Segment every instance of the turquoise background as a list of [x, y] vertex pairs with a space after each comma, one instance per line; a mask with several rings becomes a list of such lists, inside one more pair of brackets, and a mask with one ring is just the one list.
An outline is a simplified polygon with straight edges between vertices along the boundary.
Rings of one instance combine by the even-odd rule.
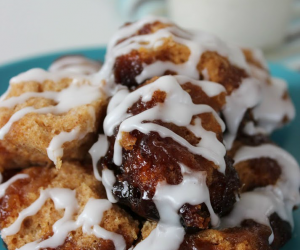
[[[29, 69], [37, 67], [47, 69], [50, 64], [56, 59], [61, 56], [71, 54], [80, 54], [90, 58], [103, 61], [105, 54], [105, 48], [93, 48], [89, 49], [85, 49], [69, 51], [64, 51], [41, 56], [36, 57], [15, 62], [0, 66], [0, 93], [3, 93], [7, 88], [10, 78]], [[290, 124], [284, 128], [274, 133], [273, 138], [277, 143], [288, 151], [300, 162], [300, 114], [298, 114], [295, 120]], [[288, 81], [290, 94], [298, 112], [300, 111], [300, 74], [286, 69], [280, 65], [270, 63], [270, 68], [272, 75], [286, 79]], [[300, 208], [294, 213], [295, 227], [292, 240], [282, 249], [287, 250], [295, 250], [300, 249]], [[5, 245], [0, 241], [0, 250], [6, 250]]]

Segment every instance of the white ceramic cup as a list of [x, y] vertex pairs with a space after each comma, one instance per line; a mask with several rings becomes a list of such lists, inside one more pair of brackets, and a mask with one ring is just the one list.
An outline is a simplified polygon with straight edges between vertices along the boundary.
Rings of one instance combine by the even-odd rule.
[[282, 43], [285, 37], [287, 31], [287, 27], [291, 14], [291, 0], [168, 0], [169, 12], [170, 18], [184, 28], [202, 30], [208, 31], [217, 35], [227, 41], [232, 42], [241, 46], [254, 47], [265, 49], [273, 48]]

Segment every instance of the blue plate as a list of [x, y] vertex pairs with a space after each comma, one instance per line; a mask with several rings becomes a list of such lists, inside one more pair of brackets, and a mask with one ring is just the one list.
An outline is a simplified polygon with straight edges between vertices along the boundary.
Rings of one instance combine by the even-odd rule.
[[[105, 54], [105, 48], [94, 48], [90, 49], [86, 49], [69, 51], [64, 51], [23, 60], [1, 66], [0, 67], [0, 93], [3, 93], [7, 88], [9, 81], [9, 79], [24, 71], [37, 67], [47, 69], [52, 62], [59, 57], [65, 55], [78, 54], [83, 55], [89, 58], [103, 61]], [[289, 151], [300, 163], [300, 113], [293, 122], [284, 128], [275, 132], [272, 137], [279, 145]], [[270, 64], [271, 73], [274, 76], [283, 78], [287, 80], [289, 84], [289, 91], [297, 110], [300, 110], [300, 74], [286, 69], [279, 65], [275, 64]], [[300, 248], [300, 208], [294, 214], [295, 225], [293, 237], [283, 249], [284, 250], [295, 250]], [[5, 245], [0, 241], [0, 250], [6, 250]]]

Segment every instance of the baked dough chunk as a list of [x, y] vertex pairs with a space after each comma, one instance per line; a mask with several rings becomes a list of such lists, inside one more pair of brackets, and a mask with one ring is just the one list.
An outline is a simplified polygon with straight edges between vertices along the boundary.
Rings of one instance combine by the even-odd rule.
[[[224, 103], [224, 87], [216, 83], [196, 81], [180, 76], [163, 76], [125, 95], [120, 92], [113, 97], [108, 108], [108, 114], [104, 122], [104, 129], [109, 137], [109, 146], [107, 154], [100, 162], [100, 170], [108, 169], [114, 172], [116, 180], [111, 191], [117, 197], [118, 201], [130, 207], [133, 211], [146, 218], [157, 220], [161, 217], [153, 201], [158, 185], [166, 185], [171, 188], [181, 185], [190, 185], [192, 176], [196, 176], [194, 182], [198, 183], [202, 177], [197, 176], [204, 174], [206, 179], [197, 190], [195, 196], [199, 191], [199, 198], [201, 187], [207, 186], [211, 204], [214, 212], [221, 216], [227, 213], [232, 209], [240, 186], [236, 171], [232, 167], [232, 162], [225, 154], [225, 148], [222, 142], [222, 122], [212, 107], [202, 103], [211, 103], [218, 112]], [[187, 201], [178, 210], [185, 228], [192, 231], [210, 227], [211, 223], [209, 208], [203, 202], [190, 205]], [[206, 94], [214, 88], [219, 89], [213, 94], [209, 95]], [[116, 161], [116, 157], [120, 157], [118, 163]], [[213, 154], [212, 159], [208, 156]]]
[[[299, 180], [300, 174], [298, 165], [294, 158], [287, 152], [276, 145], [267, 136], [259, 135], [254, 136], [244, 136], [235, 141], [232, 148], [228, 153], [235, 161], [234, 166], [239, 175], [242, 186], [241, 191], [241, 204], [248, 204], [257, 215], [257, 219], [260, 215], [259, 210], [262, 210], [261, 214], [265, 213], [267, 208], [272, 212], [267, 212], [268, 220], [274, 234], [274, 240], [271, 245], [276, 249], [284, 245], [290, 239], [292, 232], [292, 210], [296, 208], [300, 200], [299, 191], [300, 184]], [[258, 202], [254, 202], [254, 196]], [[238, 206], [239, 202], [235, 204]], [[230, 218], [233, 218], [233, 214]]]
[[67, 72], [59, 73], [51, 73], [38, 69], [33, 69], [12, 79], [8, 91], [0, 100], [0, 145], [1, 165], [4, 168], [10, 168], [27, 167], [33, 165], [45, 165], [53, 161], [55, 165], [60, 168], [62, 160], [82, 160], [86, 157], [88, 150], [96, 139], [96, 135], [101, 128], [107, 104], [107, 97], [100, 87], [92, 85], [88, 80], [81, 77], [65, 77], [71, 74]]
[[205, 79], [222, 84], [230, 94], [234, 89], [238, 88], [243, 78], [247, 77], [247, 75], [244, 57], [240, 49], [229, 46], [217, 38], [207, 33], [193, 33], [183, 30], [173, 23], [165, 19], [159, 18], [145, 18], [135, 23], [131, 23], [127, 24], [118, 31], [112, 39], [108, 48], [108, 55], [116, 82], [132, 88], [134, 88], [142, 82], [155, 76], [160, 76], [168, 74], [178, 74], [188, 76], [197, 79]]
[[267, 63], [262, 52], [256, 49], [242, 49], [250, 69], [250, 75], [260, 82], [260, 91], [261, 99], [257, 106], [252, 109], [245, 116], [243, 122], [240, 126], [239, 134], [247, 135], [260, 134], [270, 134], [275, 130], [283, 126], [295, 118], [295, 109], [288, 91], [287, 83], [283, 79], [275, 78], [270, 75]]
[[[17, 219], [19, 214], [30, 206], [42, 196], [42, 191], [58, 189], [60, 194], [66, 191], [75, 193], [78, 206], [73, 215], [72, 221], [78, 219], [78, 215], [82, 213], [89, 201], [103, 201], [107, 203], [105, 191], [101, 183], [94, 178], [91, 168], [84, 167], [76, 163], [71, 163], [65, 162], [60, 171], [52, 167], [33, 167], [23, 170], [21, 174], [28, 174], [27, 178], [17, 180], [10, 185], [3, 196], [0, 200], [0, 225], [2, 232], [2, 238], [5, 229], [12, 225]], [[55, 200], [47, 199], [41, 209], [32, 215], [25, 218], [21, 224], [20, 229], [14, 234], [5, 236], [4, 240], [9, 250], [13, 250], [35, 241], [43, 241], [55, 236], [53, 224], [63, 217], [65, 210], [57, 208], [54, 203]], [[107, 232], [112, 232], [115, 238], [121, 237], [127, 249], [132, 245], [133, 241], [137, 239], [138, 231], [138, 222], [134, 220], [123, 210], [116, 205], [111, 205], [110, 209], [105, 209], [100, 225]], [[69, 232], [61, 245], [54, 240], [55, 247], [46, 248], [57, 249], [96, 249], [111, 250], [116, 249], [113, 241], [96, 236], [90, 233], [83, 233], [84, 227], [80, 227]], [[89, 215], [96, 212], [102, 213], [100, 208], [95, 207], [86, 214]], [[67, 203], [71, 203], [70, 197], [66, 196]], [[59, 232], [64, 234], [64, 229]], [[59, 194], [55, 197], [59, 200]]]

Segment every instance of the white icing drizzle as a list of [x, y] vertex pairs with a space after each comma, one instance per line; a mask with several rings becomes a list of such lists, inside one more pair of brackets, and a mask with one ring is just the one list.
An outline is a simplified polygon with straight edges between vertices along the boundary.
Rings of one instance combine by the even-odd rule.
[[[225, 165], [224, 156], [226, 151], [220, 142], [215, 148], [216, 139], [216, 135], [203, 129], [200, 122], [196, 123], [200, 128], [189, 126], [193, 116], [203, 113], [212, 113], [224, 131], [224, 124], [215, 111], [210, 107], [206, 105], [197, 105], [192, 102], [190, 95], [181, 88], [174, 76], [164, 76], [152, 83], [142, 87], [129, 94], [125, 97], [126, 92], [124, 90], [120, 95], [116, 95], [111, 99], [115, 108], [110, 107], [107, 109], [112, 111], [107, 114], [104, 123], [104, 131], [107, 136], [113, 136], [114, 128], [120, 124], [119, 130], [114, 147], [114, 163], [119, 166], [122, 162], [122, 148], [118, 141], [122, 138], [122, 132], [129, 132], [136, 129], [145, 134], [155, 130], [162, 138], [170, 137], [182, 145], [189, 149], [192, 153], [200, 155], [213, 162], [219, 167], [219, 171], [224, 173], [225, 169]], [[198, 145], [194, 146], [190, 144], [184, 139], [165, 127], [152, 123], [143, 123], [143, 121], [152, 121], [154, 120], [161, 120], [165, 122], [171, 122], [179, 126], [188, 126], [196, 133], [201, 135], [202, 139]], [[126, 111], [141, 98], [145, 102], [150, 101], [154, 92], [158, 90], [165, 91], [167, 95], [163, 105], [158, 105], [137, 115], [133, 116]], [[216, 85], [204, 81], [201, 84], [216, 88]], [[119, 101], [121, 96], [124, 101]], [[216, 89], [214, 93], [220, 93]], [[217, 87], [219, 91], [221, 88]]]
[[52, 63], [49, 68], [49, 72], [66, 72], [80, 74], [85, 75], [89, 75], [95, 73], [99, 71], [101, 67], [101, 63], [97, 61], [91, 60], [83, 56], [76, 55], [73, 55], [69, 56], [65, 56], [60, 58]]
[[102, 158], [101, 157], [105, 156], [106, 153], [108, 149], [108, 142], [107, 137], [103, 135], [99, 135], [98, 140], [92, 147], [89, 151], [90, 156], [91, 154], [92, 159], [94, 175], [97, 180], [102, 181], [102, 179], [98, 171], [97, 166], [98, 161]]
[[226, 96], [226, 105], [223, 111], [224, 116], [226, 121], [227, 127], [231, 134], [235, 134], [237, 131], [240, 123], [247, 109], [251, 108], [257, 105], [261, 99], [260, 92], [260, 87], [259, 83], [255, 78], [251, 78], [244, 79], [239, 88], [233, 91], [230, 96]]
[[77, 227], [81, 225], [84, 233], [93, 234], [97, 237], [113, 241], [115, 246], [116, 250], [126, 250], [126, 243], [122, 235], [112, 232], [108, 231], [98, 225], [101, 223], [103, 217], [103, 213], [108, 210], [112, 208], [112, 203], [105, 199], [95, 199], [91, 198], [86, 205], [83, 211], [78, 218], [76, 222]]
[[[0, 184], [0, 199], [4, 196], [5, 193], [7, 188], [13, 183], [18, 180], [28, 178], [30, 177], [26, 174], [18, 174], [14, 176], [10, 179], [4, 183]], [[2, 176], [0, 173], [0, 183], [2, 182]]]
[[250, 121], [248, 122], [247, 122], [244, 128], [244, 133], [248, 135], [252, 135], [253, 137], [253, 135], [262, 134], [267, 134], [265, 129], [264, 128], [255, 126], [254, 122]]
[[113, 171], [106, 168], [102, 170], [102, 183], [104, 186], [105, 187], [108, 199], [111, 203], [116, 203], [117, 201], [115, 197], [113, 196], [112, 192], [114, 183], [116, 182], [116, 178]]
[[67, 189], [55, 188], [53, 189], [41, 190], [39, 198], [33, 203], [28, 207], [20, 212], [18, 217], [15, 222], [8, 227], [9, 228], [5, 228], [1, 231], [1, 235], [4, 240], [7, 236], [12, 235], [18, 233], [21, 227], [22, 223], [27, 217], [35, 215], [43, 206], [47, 199], [51, 198], [53, 201], [56, 209], [65, 209], [64, 216], [54, 224], [53, 229], [56, 229], [64, 223], [70, 219], [74, 212], [78, 209], [78, 205], [75, 191]]
[[232, 138], [232, 136], [234, 140], [238, 129], [240, 124], [243, 118], [245, 113], [249, 108], [253, 108], [255, 106], [259, 103], [261, 99], [261, 95], [260, 84], [255, 78], [245, 78], [241, 84], [238, 89], [234, 90], [231, 95], [226, 97], [226, 105], [223, 111], [223, 113], [226, 123], [228, 131], [231, 136], [225, 136], [226, 146], [229, 147]]
[[107, 137], [104, 135], [99, 135], [98, 141], [95, 143], [89, 151], [89, 155], [90, 154], [92, 158], [94, 175], [97, 180], [102, 181], [103, 186], [105, 187], [108, 199], [111, 203], [116, 203], [117, 201], [113, 195], [112, 193], [113, 185], [116, 181], [113, 171], [109, 170], [110, 169], [104, 168], [102, 171], [102, 177], [101, 177], [97, 168], [97, 164], [101, 158], [105, 155], [109, 147]]
[[210, 77], [209, 76], [208, 70], [205, 68], [205, 69], [201, 71], [203, 72], [201, 72], [204, 78], [204, 79], [209, 80]]
[[224, 144], [227, 150], [230, 150], [232, 147], [236, 137], [236, 134], [225, 133], [223, 136]]
[[45, 240], [32, 242], [23, 246], [18, 250], [27, 250], [47, 248], [55, 248], [63, 244], [69, 233], [81, 227], [83, 232], [89, 234], [93, 234], [97, 237], [113, 241], [117, 250], [126, 250], [126, 242], [122, 236], [104, 229], [99, 226], [103, 217], [103, 213], [111, 208], [112, 204], [107, 200], [90, 198], [81, 214], [80, 214], [75, 222], [73, 218], [78, 211], [79, 207], [76, 197], [76, 192], [69, 189], [57, 188], [50, 189], [41, 190], [39, 198], [27, 208], [20, 212], [16, 221], [7, 228], [4, 228], [1, 233], [3, 239], [7, 236], [16, 234], [20, 229], [23, 222], [27, 217], [35, 215], [42, 207], [49, 198], [53, 200], [56, 209], [65, 209], [64, 216], [53, 224], [53, 236]]
[[107, 112], [107, 113], [111, 113], [116, 107], [120, 105], [120, 104], [123, 100], [124, 99], [126, 98], [129, 93], [129, 90], [126, 88], [120, 88], [115, 94], [113, 98], [110, 101], [108, 105]]
[[[296, 205], [300, 204], [300, 196], [299, 192], [300, 184], [300, 169], [295, 159], [288, 153], [282, 149], [274, 145], [269, 144], [265, 144], [260, 146], [254, 147], [245, 146], [238, 150], [238, 151], [234, 157], [235, 164], [251, 159], [270, 158], [277, 161], [282, 171], [280, 178], [274, 186], [268, 186], [264, 188], [259, 188], [253, 191], [242, 194], [240, 200], [236, 202], [233, 211], [226, 217], [222, 219], [221, 227], [232, 227], [240, 225], [241, 222], [246, 219], [252, 219], [259, 223], [270, 226], [269, 217], [272, 213], [276, 212], [282, 220], [288, 221], [293, 226], [292, 210]], [[274, 236], [273, 234], [269, 237], [269, 242], [272, 243]]]
[[194, 205], [205, 203], [211, 215], [211, 221], [213, 226], [218, 226], [219, 222], [219, 219], [212, 209], [210, 201], [209, 191], [206, 184], [206, 173], [204, 172], [194, 171], [187, 167], [181, 164], [181, 170], [183, 175], [183, 179], [181, 183], [177, 185], [170, 185], [164, 182], [157, 185], [155, 194], [153, 199], [160, 215], [160, 220], [157, 226], [146, 239], [137, 245], [133, 250], [155, 250], [159, 248], [166, 250], [177, 250], [184, 238], [185, 232], [180, 222], [180, 217], [178, 214], [178, 210], [186, 203]]
[[289, 97], [283, 100], [284, 95], [287, 91], [287, 85], [285, 81], [281, 79], [277, 78], [272, 78], [270, 84], [263, 84], [262, 92], [263, 98], [260, 104], [254, 109], [253, 113], [255, 118], [258, 122], [258, 126], [264, 128], [269, 135], [272, 132], [277, 128], [283, 125], [283, 119], [286, 118], [291, 121], [295, 116], [295, 109]]
[[76, 127], [76, 128], [69, 132], [61, 132], [60, 134], [53, 137], [47, 149], [48, 158], [53, 161], [55, 165], [59, 165], [58, 164], [63, 155], [63, 151], [64, 151], [63, 145], [65, 142], [69, 142], [75, 140], [80, 140], [84, 138], [89, 131], [87, 131], [83, 133], [80, 131], [80, 127]]

